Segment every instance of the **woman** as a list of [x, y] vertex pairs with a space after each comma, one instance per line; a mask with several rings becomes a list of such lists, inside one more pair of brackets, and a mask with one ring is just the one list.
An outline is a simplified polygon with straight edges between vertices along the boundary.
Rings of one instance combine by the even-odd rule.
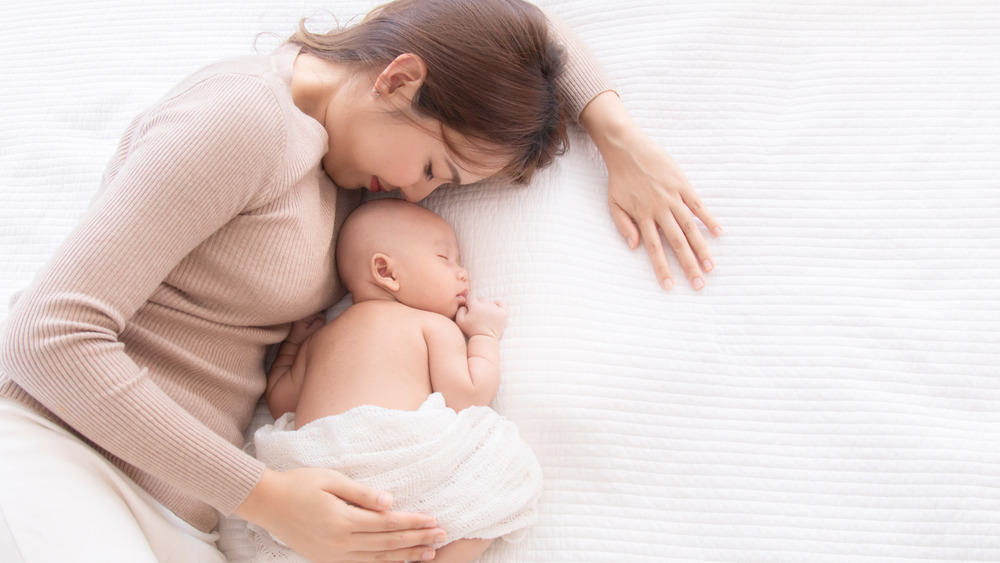
[[709, 258], [688, 207], [712, 229], [716, 226], [669, 158], [637, 129], [569, 34], [557, 31], [571, 65], [557, 86], [561, 62], [548, 37], [549, 22], [535, 8], [515, 0], [401, 0], [375, 12], [359, 25], [323, 38], [301, 31], [273, 55], [224, 62], [194, 74], [131, 124], [86, 216], [12, 308], [3, 342], [0, 392], [0, 558], [14, 560], [193, 561], [221, 560], [211, 533], [219, 514], [234, 513], [267, 529], [313, 560], [429, 559], [441, 533], [429, 515], [394, 513], [388, 497], [326, 470], [270, 471], [239, 449], [242, 432], [264, 387], [263, 365], [266, 346], [282, 340], [291, 322], [331, 305], [344, 293], [333, 269], [333, 244], [341, 220], [357, 202], [358, 188], [399, 192], [415, 202], [445, 183], [469, 183], [491, 176], [524, 182], [562, 149], [566, 107], [592, 135], [610, 167], [609, 197], [618, 227], [634, 249], [642, 237], [664, 286], [671, 284], [657, 228], [665, 233], [695, 287]]

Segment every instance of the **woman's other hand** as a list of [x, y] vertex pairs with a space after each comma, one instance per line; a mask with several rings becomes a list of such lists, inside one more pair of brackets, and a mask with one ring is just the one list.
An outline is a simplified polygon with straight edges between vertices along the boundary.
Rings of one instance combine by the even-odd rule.
[[326, 313], [316, 313], [303, 319], [298, 320], [292, 324], [289, 334], [285, 340], [294, 344], [300, 345], [310, 336], [316, 332], [326, 324]]
[[715, 237], [722, 234], [720, 225], [705, 207], [683, 172], [670, 155], [631, 119], [616, 93], [609, 91], [597, 96], [587, 105], [579, 119], [599, 149], [608, 169], [608, 196], [610, 211], [620, 234], [625, 238], [630, 248], [636, 249], [640, 241], [644, 243], [659, 282], [666, 289], [670, 289], [674, 283], [660, 234], [665, 238], [681, 265], [692, 287], [700, 290], [705, 284], [704, 274], [714, 269], [714, 262], [695, 218], [700, 219]]
[[304, 557], [317, 562], [366, 561], [410, 561], [433, 560], [435, 553], [431, 545], [445, 542], [445, 532], [437, 527], [433, 518], [425, 515], [390, 511], [392, 500], [389, 495], [356, 482], [333, 470], [314, 468], [304, 468], [281, 472], [267, 470], [257, 485], [235, 512], [240, 517], [264, 528]]

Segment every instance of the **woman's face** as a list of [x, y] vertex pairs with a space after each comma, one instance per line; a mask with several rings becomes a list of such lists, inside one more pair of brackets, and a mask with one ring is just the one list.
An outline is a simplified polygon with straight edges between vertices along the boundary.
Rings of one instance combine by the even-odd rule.
[[377, 104], [373, 98], [372, 111], [352, 112], [342, 118], [334, 130], [328, 127], [330, 149], [323, 159], [323, 167], [337, 186], [346, 189], [367, 189], [374, 192], [387, 192], [398, 191], [410, 202], [420, 201], [440, 186], [447, 184], [457, 185], [474, 183], [496, 174], [506, 163], [496, 156], [500, 151], [485, 153], [480, 149], [477, 153], [462, 137], [455, 135], [460, 153], [472, 155], [478, 164], [470, 164], [451, 152], [442, 137], [440, 121], [424, 118], [409, 119]]

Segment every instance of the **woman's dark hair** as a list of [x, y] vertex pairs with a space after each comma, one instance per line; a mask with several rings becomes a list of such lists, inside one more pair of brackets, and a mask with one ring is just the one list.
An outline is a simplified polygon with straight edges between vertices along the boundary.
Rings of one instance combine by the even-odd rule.
[[[550, 35], [547, 17], [537, 7], [519, 0], [397, 0], [374, 9], [359, 24], [321, 34], [310, 33], [300, 21], [299, 29], [288, 41], [317, 56], [377, 73], [403, 53], [412, 53], [424, 59], [428, 75], [413, 100], [414, 112], [439, 121], [446, 127], [474, 142], [510, 151], [510, 161], [499, 174], [517, 183], [527, 183], [535, 171], [551, 163], [567, 146], [564, 94], [555, 84], [563, 68], [563, 52]], [[453, 153], [456, 145], [444, 138]]]

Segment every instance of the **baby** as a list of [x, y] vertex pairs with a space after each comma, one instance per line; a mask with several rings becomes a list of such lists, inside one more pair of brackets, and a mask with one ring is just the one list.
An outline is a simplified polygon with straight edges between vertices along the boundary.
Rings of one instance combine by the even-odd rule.
[[[515, 426], [488, 407], [499, 384], [499, 340], [507, 323], [504, 304], [470, 297], [468, 275], [460, 263], [456, 235], [444, 219], [419, 205], [395, 199], [382, 199], [361, 205], [345, 222], [338, 241], [337, 259], [340, 276], [353, 297], [353, 305], [326, 326], [320, 316], [297, 322], [282, 344], [268, 377], [266, 401], [276, 423], [260, 428], [253, 438], [257, 456], [273, 469], [284, 470], [305, 466], [326, 466], [394, 496], [393, 510], [431, 514], [449, 537], [438, 546], [437, 561], [474, 561], [496, 538], [522, 530], [537, 518], [536, 505], [541, 492], [541, 471], [533, 452], [520, 438]], [[294, 560], [299, 557], [251, 525], [258, 560]]]

